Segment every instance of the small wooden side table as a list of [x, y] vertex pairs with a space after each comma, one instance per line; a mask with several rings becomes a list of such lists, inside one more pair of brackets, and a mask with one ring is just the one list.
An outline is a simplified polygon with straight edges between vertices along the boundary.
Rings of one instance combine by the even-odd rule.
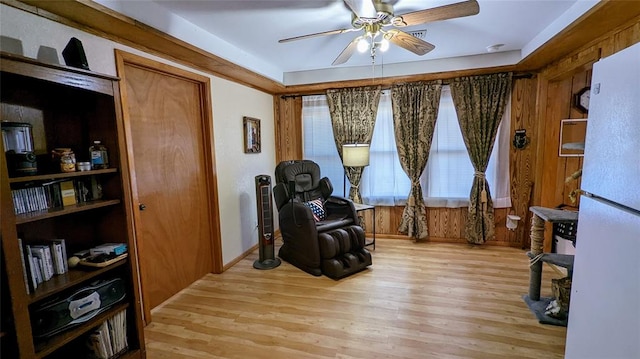
[[375, 206], [364, 204], [353, 203], [356, 210], [356, 212], [371, 210], [373, 211], [372, 223], [373, 231], [372, 241], [367, 243], [366, 238], [365, 241], [365, 246], [368, 246], [373, 245], [373, 250], [375, 250], [376, 230], [376, 225]]

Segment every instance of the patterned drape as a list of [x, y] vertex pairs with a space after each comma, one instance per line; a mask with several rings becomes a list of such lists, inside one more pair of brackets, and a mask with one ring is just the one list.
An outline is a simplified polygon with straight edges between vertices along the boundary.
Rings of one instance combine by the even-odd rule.
[[512, 74], [508, 73], [456, 78], [450, 86], [463, 138], [475, 171], [470, 197], [467, 220], [465, 230], [465, 236], [468, 242], [474, 244], [481, 244], [495, 237], [494, 211], [488, 183], [485, 177], [485, 173], [495, 140], [497, 130], [503, 115], [511, 90]]
[[[337, 89], [327, 90], [327, 100], [331, 117], [334, 139], [339, 155], [342, 161], [342, 145], [352, 143], [367, 144], [371, 143], [380, 96], [381, 90], [381, 86], [366, 87]], [[363, 167], [345, 167], [345, 171], [348, 179], [351, 185], [349, 196], [355, 203], [362, 203], [359, 187], [362, 175]]]
[[426, 207], [424, 203], [420, 181], [420, 177], [427, 163], [438, 111], [442, 86], [440, 81], [422, 82], [393, 85], [391, 93], [395, 136], [398, 155], [403, 169], [411, 181], [411, 188], [398, 231], [406, 234], [417, 239], [425, 239], [428, 235], [426, 212]]

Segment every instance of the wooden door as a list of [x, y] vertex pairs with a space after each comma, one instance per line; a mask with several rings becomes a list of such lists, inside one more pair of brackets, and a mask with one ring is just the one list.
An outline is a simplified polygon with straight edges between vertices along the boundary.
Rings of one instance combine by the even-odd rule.
[[142, 286], [145, 322], [151, 322], [149, 311], [209, 272], [222, 272], [220, 237], [218, 222], [217, 199], [212, 151], [213, 145], [209, 88], [209, 79], [159, 63], [117, 51], [118, 72], [123, 81], [123, 105], [128, 149], [132, 171], [132, 191], [134, 199], [135, 227]]

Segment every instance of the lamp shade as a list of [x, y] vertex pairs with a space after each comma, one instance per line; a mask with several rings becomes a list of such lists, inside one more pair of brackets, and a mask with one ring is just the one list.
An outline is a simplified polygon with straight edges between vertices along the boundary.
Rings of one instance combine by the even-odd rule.
[[347, 167], [363, 167], [369, 165], [369, 160], [370, 146], [367, 144], [346, 144], [342, 146], [343, 165]]

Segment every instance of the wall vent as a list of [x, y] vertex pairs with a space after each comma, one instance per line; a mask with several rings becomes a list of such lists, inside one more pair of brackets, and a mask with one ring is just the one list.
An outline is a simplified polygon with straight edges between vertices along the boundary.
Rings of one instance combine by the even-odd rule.
[[426, 36], [427, 31], [426, 29], [422, 29], [422, 30], [409, 31], [408, 33], [413, 36], [420, 39], [424, 39]]

